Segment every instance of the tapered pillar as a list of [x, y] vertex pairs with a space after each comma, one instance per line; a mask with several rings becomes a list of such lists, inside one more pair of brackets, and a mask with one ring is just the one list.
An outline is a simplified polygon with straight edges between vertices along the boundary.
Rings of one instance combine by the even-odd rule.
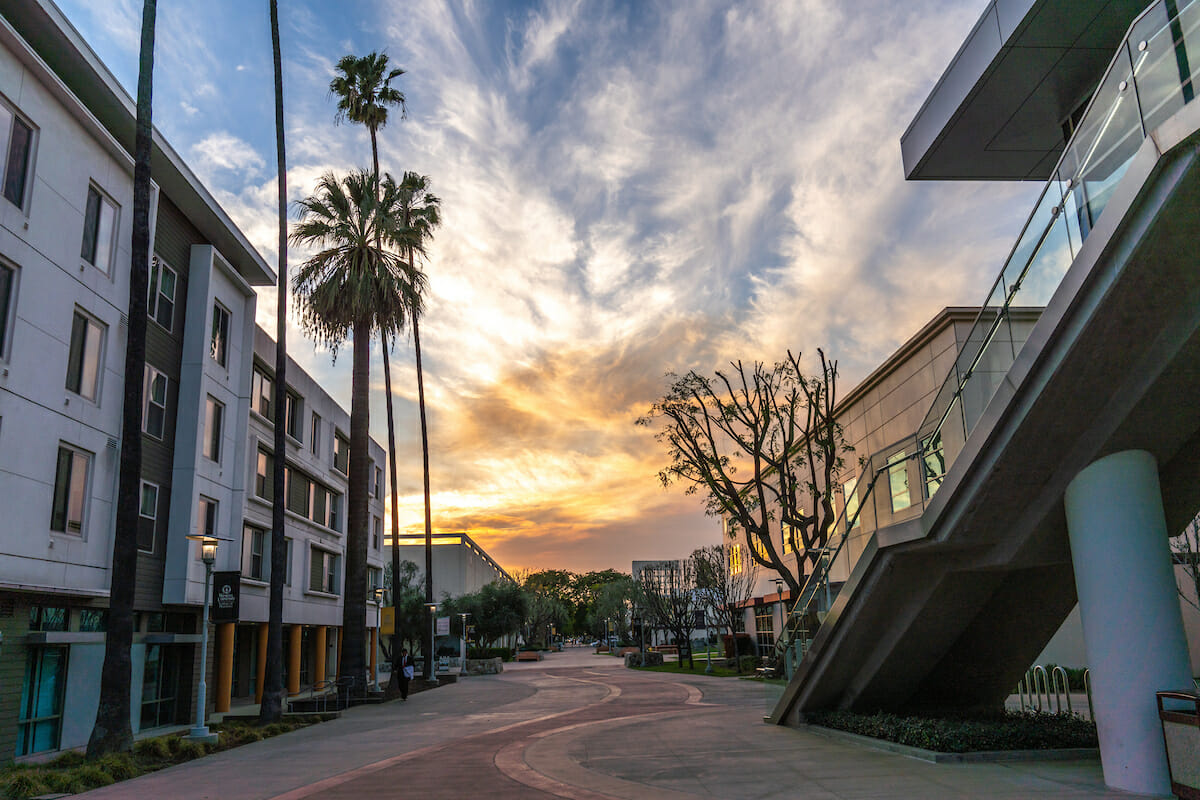
[[1066, 514], [1089, 668], [1105, 783], [1111, 787], [1141, 794], [1171, 795], [1161, 724], [1157, 712], [1155, 691], [1191, 687], [1190, 665], [1174, 575], [1155, 459], [1146, 451], [1123, 451], [1098, 460], [1079, 473], [1068, 487], [1065, 498]]
[[314, 685], [323, 682], [326, 678], [327, 646], [327, 627], [323, 625], [315, 627], [314, 646]]
[[300, 690], [301, 654], [302, 626], [297, 624], [290, 626], [289, 639], [288, 658], [287, 691], [289, 695], [297, 694]]
[[257, 640], [257, 651], [255, 697], [255, 704], [261, 704], [264, 689], [269, 622], [258, 623]]
[[229, 711], [231, 703], [232, 680], [234, 665], [234, 648], [236, 623], [231, 622], [216, 624], [216, 643], [217, 647], [214, 710], [218, 713], [224, 713]]
[[377, 639], [378, 631], [377, 627], [370, 629], [370, 643], [369, 666], [370, 674], [372, 682], [377, 685], [378, 681], [377, 668], [377, 657], [378, 643]]

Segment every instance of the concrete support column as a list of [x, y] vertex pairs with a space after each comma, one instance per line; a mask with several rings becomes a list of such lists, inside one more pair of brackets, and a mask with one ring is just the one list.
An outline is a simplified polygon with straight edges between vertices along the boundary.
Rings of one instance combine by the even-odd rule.
[[269, 622], [258, 623], [257, 640], [257, 652], [255, 694], [255, 704], [261, 704], [264, 689]]
[[1169, 777], [1155, 695], [1157, 690], [1186, 688], [1191, 685], [1190, 664], [1175, 581], [1155, 460], [1147, 451], [1130, 450], [1103, 457], [1080, 472], [1069, 485], [1065, 496], [1066, 516], [1088, 660], [1105, 782], [1109, 787], [1142, 794], [1171, 795]]
[[327, 646], [327, 627], [322, 625], [315, 628], [314, 647], [314, 684], [318, 684], [326, 679]]
[[289, 695], [295, 694], [300, 691], [301, 647], [302, 625], [295, 624], [290, 626], [289, 636], [287, 686], [286, 688]]
[[337, 629], [337, 642], [336, 665], [336, 675], [339, 679], [342, 675], [341, 670], [342, 655], [343, 629], [339, 626]]
[[232, 680], [234, 665], [234, 648], [236, 628], [236, 624], [232, 622], [216, 624], [216, 643], [217, 654], [215, 666], [216, 670], [215, 691], [215, 712], [224, 713], [229, 711], [231, 703]]
[[370, 628], [370, 635], [369, 672], [372, 682], [378, 684], [377, 663], [377, 657], [378, 643], [377, 638], [378, 632], [378, 628]]

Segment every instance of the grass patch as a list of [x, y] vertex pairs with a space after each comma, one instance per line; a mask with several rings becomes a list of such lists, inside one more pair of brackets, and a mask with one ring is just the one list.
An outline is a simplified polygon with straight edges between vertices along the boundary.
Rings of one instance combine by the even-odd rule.
[[649, 671], [693, 675], [703, 675], [707, 674], [719, 677], [731, 677], [746, 676], [745, 672], [739, 673], [734, 669], [725, 667], [714, 662], [712, 673], [706, 673], [706, 664], [703, 660], [697, 659], [694, 664], [694, 668], [689, 670], [678, 662], [667, 662], [660, 666], [642, 667], [634, 668], [643, 671]]
[[869, 737], [943, 753], [958, 753], [982, 751], [1032, 750], [1099, 747], [1095, 724], [1076, 715], [1009, 711], [986, 716], [900, 716], [886, 713], [862, 714], [843, 711], [812, 712], [806, 715], [810, 723]]
[[214, 745], [204, 745], [184, 739], [181, 733], [135, 741], [132, 752], [110, 754], [90, 762], [79, 752], [67, 752], [52, 761], [33, 764], [11, 764], [0, 769], [0, 796], [9, 800], [22, 800], [50, 793], [79, 793], [136, 777], [213, 753], [295, 730], [322, 721], [321, 715], [298, 715], [261, 728], [252, 722], [237, 721], [212, 725], [210, 729], [220, 735], [220, 741]]

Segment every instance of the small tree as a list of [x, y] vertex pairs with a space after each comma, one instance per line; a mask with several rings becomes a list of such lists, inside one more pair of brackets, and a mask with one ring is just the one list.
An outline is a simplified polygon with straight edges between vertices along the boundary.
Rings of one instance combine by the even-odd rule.
[[[800, 592], [806, 561], [816, 565], [820, 550], [826, 546], [837, 515], [833, 500], [836, 478], [845, 467], [845, 456], [853, 451], [835, 417], [837, 365], [818, 350], [821, 368], [818, 376], [805, 376], [794, 354], [770, 367], [759, 361], [750, 366], [732, 361], [730, 373], [718, 371], [713, 379], [692, 371], [683, 376], [671, 375], [671, 388], [637, 424], [661, 426], [655, 438], [667, 446], [670, 464], [658, 474], [664, 486], [685, 483], [688, 493], [705, 492], [707, 513], [728, 518], [744, 535], [747, 551], [754, 562], [779, 574], [793, 592]], [[772, 535], [773, 527], [793, 551], [801, 554], [794, 570], [784, 561]]]
[[626, 575], [621, 575], [615, 579], [598, 587], [594, 601], [591, 606], [589, 619], [594, 629], [599, 630], [603, 628], [604, 620], [614, 620], [616, 624], [615, 634], [623, 641], [632, 640], [631, 617], [631, 610], [637, 595], [637, 588], [632, 578]]
[[644, 566], [639, 574], [638, 581], [643, 600], [645, 612], [657, 626], [666, 630], [673, 636], [678, 647], [680, 664], [686, 659], [689, 669], [694, 668], [692, 657], [691, 636], [697, 611], [701, 609], [695, 578], [695, 564], [691, 558], [684, 560], [671, 560], [658, 562]]
[[506, 580], [489, 583], [476, 592], [449, 599], [445, 603], [445, 608], [449, 614], [468, 612], [480, 646], [484, 648], [490, 647], [503, 638], [518, 632], [528, 613], [526, 593], [515, 583]]
[[1182, 599], [1200, 612], [1200, 515], [1192, 520], [1181, 534], [1172, 538], [1171, 545], [1174, 558], [1174, 563], [1183, 567], [1183, 579], [1177, 582], [1177, 588]]
[[395, 607], [395, 626], [390, 645], [385, 641], [383, 645], [383, 652], [390, 662], [395, 663], [399, 648], [406, 648], [413, 652], [417, 643], [421, 642], [425, 627], [424, 595], [421, 586], [423, 578], [417, 565], [410, 560], [401, 560], [397, 580], [393, 579], [392, 564], [384, 564], [384, 587], [387, 594], [386, 603]]
[[[735, 638], [746, 604], [754, 597], [758, 574], [758, 566], [754, 561], [743, 560], [738, 571], [734, 572], [730, 557], [730, 551], [734, 544], [719, 544], [698, 549], [692, 553], [692, 560], [695, 564], [696, 580], [700, 602], [729, 632]], [[736, 658], [738, 672], [742, 671], [740, 659]]]

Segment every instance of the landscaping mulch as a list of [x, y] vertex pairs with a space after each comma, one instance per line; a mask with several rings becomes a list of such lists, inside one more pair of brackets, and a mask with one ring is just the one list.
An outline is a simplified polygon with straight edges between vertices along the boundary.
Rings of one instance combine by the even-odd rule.
[[947, 715], [943, 716], [903, 716], [885, 713], [863, 714], [845, 711], [827, 711], [806, 713], [806, 721], [815, 725], [940, 753], [961, 753], [981, 751], [998, 751], [1097, 748], [1098, 742], [1095, 723], [1077, 715], [1008, 711], [978, 716]]

